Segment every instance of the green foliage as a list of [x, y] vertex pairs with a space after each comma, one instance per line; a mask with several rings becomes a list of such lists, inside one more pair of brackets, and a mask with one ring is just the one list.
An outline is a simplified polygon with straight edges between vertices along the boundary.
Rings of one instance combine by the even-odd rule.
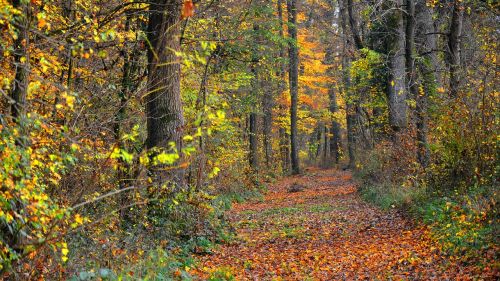
[[[50, 187], [56, 186], [69, 166], [75, 163], [74, 153], [79, 146], [73, 146], [67, 149], [55, 149], [55, 143], [64, 136], [48, 128], [39, 118], [26, 118], [21, 125], [0, 125], [0, 271], [10, 267], [13, 262], [25, 257], [35, 251], [48, 240], [54, 240], [59, 242], [51, 244], [51, 250], [57, 253], [60, 249], [62, 261], [66, 261], [68, 250], [66, 244], [60, 241], [60, 234], [66, 230], [62, 227], [70, 222], [69, 211], [62, 207], [49, 196]], [[50, 136], [55, 138], [47, 142], [39, 142]], [[24, 132], [30, 129], [30, 139]], [[39, 144], [33, 145], [34, 141]]]
[[228, 267], [220, 267], [215, 271], [211, 273], [209, 279], [207, 280], [214, 281], [231, 281], [236, 280], [234, 276], [233, 277], [232, 269]]
[[[482, 254], [492, 248], [495, 244], [495, 237], [498, 233], [498, 211], [496, 206], [498, 199], [497, 189], [489, 185], [477, 185], [464, 188], [465, 183], [451, 191], [448, 187], [444, 188], [435, 185], [436, 175], [440, 170], [434, 166], [429, 171], [431, 175], [427, 181], [421, 175], [419, 180], [409, 177], [401, 177], [391, 172], [390, 155], [380, 148], [372, 151], [359, 167], [356, 176], [362, 183], [360, 193], [364, 199], [385, 209], [395, 208], [404, 210], [415, 217], [420, 219], [430, 227], [431, 235], [439, 244], [444, 252], [459, 257], [465, 261], [480, 258]], [[412, 184], [406, 184], [407, 179], [413, 179]]]
[[365, 186], [363, 186], [360, 190], [361, 195], [364, 199], [377, 205], [384, 209], [399, 208], [406, 208], [419, 201], [424, 195], [425, 190], [420, 188], [412, 187], [402, 187], [394, 184], [388, 183], [382, 183], [380, 184], [376, 184]]
[[176, 253], [168, 252], [159, 248], [152, 251], [143, 259], [138, 263], [134, 264], [117, 274], [117, 277], [110, 280], [192, 280], [192, 276], [188, 272], [193, 265], [194, 260], [182, 251]]
[[470, 189], [467, 194], [460, 196], [456, 193], [446, 197], [430, 198], [421, 205], [415, 207], [418, 213], [422, 218], [424, 222], [430, 225], [433, 237], [440, 243], [445, 251], [451, 254], [461, 256], [465, 259], [478, 257], [481, 252], [488, 249], [494, 245], [496, 237], [494, 236], [498, 234], [498, 223], [499, 215], [496, 209], [497, 194], [494, 187], [476, 187]]
[[370, 116], [373, 116], [372, 124], [376, 127], [377, 131], [379, 126], [387, 123], [387, 115], [386, 88], [387, 74], [388, 72], [381, 54], [373, 50], [365, 48], [365, 49], [360, 50], [359, 58], [352, 62], [352, 64], [350, 68], [351, 86], [349, 90], [349, 97], [346, 97], [346, 101], [351, 102], [357, 102], [361, 107], [369, 112], [375, 112]]

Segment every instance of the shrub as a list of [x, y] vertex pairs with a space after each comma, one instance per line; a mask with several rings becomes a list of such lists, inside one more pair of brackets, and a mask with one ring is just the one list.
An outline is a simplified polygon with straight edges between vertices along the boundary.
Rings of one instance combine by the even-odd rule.
[[[67, 244], [61, 240], [61, 235], [68, 229], [71, 224], [75, 227], [83, 223], [83, 218], [77, 215], [76, 220], [71, 219], [69, 210], [51, 198], [47, 190], [51, 187], [56, 186], [68, 167], [76, 161], [72, 154], [78, 149], [78, 145], [71, 145], [65, 149], [63, 139], [64, 130], [62, 133], [46, 125], [36, 118], [27, 118], [22, 121], [22, 125], [12, 124], [4, 126], [0, 123], [0, 189], [0, 273], [11, 269], [11, 274], [15, 274], [19, 267], [24, 272], [34, 271], [35, 267], [45, 267], [58, 264], [66, 261], [68, 252]], [[30, 130], [29, 137], [21, 133]], [[46, 256], [55, 255], [55, 259]]]

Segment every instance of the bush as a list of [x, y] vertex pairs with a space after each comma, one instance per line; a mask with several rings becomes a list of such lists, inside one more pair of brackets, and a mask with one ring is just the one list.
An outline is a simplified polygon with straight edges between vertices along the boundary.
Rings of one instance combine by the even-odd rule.
[[[496, 249], [496, 238], [500, 234], [498, 226], [498, 212], [497, 207], [498, 195], [494, 186], [485, 184], [466, 185], [470, 180], [453, 179], [454, 184], [460, 182], [455, 189], [450, 189], [450, 183], [438, 184], [443, 180], [449, 177], [448, 171], [435, 165], [431, 166], [425, 173], [407, 173], [410, 177], [399, 171], [406, 169], [411, 169], [411, 164], [404, 164], [404, 159], [394, 160], [394, 155], [400, 152], [382, 147], [378, 147], [366, 154], [366, 157], [361, 159], [355, 174], [361, 183], [359, 191], [362, 198], [379, 206], [384, 209], [397, 208], [419, 219], [430, 227], [432, 237], [438, 242], [444, 252], [459, 257], [464, 261], [479, 260], [487, 252]], [[402, 165], [406, 168], [396, 168]], [[483, 181], [484, 184], [492, 180]]]
[[[75, 227], [83, 223], [83, 218], [77, 215], [76, 222], [70, 217], [70, 211], [49, 196], [48, 189], [57, 185], [68, 167], [76, 161], [73, 155], [78, 146], [74, 145], [64, 147], [63, 133], [53, 130], [36, 118], [27, 118], [20, 124], [11, 124], [4, 126], [0, 122], [0, 179], [0, 274], [10, 269], [13, 274], [18, 271], [31, 271], [38, 266], [46, 267], [63, 263], [67, 260], [67, 244], [60, 238], [71, 226]], [[30, 137], [24, 136], [22, 132], [30, 130]], [[56, 257], [48, 258], [48, 255]]]
[[469, 190], [468, 194], [459, 196], [458, 193], [449, 197], [430, 199], [416, 209], [423, 221], [431, 227], [433, 237], [437, 240], [445, 251], [458, 256], [462, 256], [465, 260], [479, 257], [480, 253], [493, 247], [495, 243], [495, 237], [498, 237], [498, 213], [496, 207], [497, 196], [493, 187], [479, 187]]
[[384, 209], [397, 208], [402, 209], [406, 209], [416, 202], [420, 201], [425, 195], [425, 189], [417, 187], [403, 187], [390, 183], [382, 183], [380, 184], [375, 184], [361, 187], [360, 192], [361, 196], [366, 200], [370, 202], [374, 203]]

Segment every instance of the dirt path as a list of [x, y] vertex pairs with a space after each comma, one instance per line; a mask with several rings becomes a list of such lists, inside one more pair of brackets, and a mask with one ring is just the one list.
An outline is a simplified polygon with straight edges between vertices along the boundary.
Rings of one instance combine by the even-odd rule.
[[[424, 228], [415, 226], [395, 212], [384, 212], [366, 203], [359, 198], [349, 172], [312, 169], [304, 175], [286, 178], [273, 185], [262, 201], [244, 203], [236, 205], [229, 216], [237, 229], [237, 238], [233, 243], [216, 249], [214, 254], [200, 257], [200, 276], [205, 279], [216, 271], [218, 275], [231, 276], [229, 272], [238, 280], [415, 280], [470, 280], [464, 277], [468, 273], [454, 262], [440, 255], [430, 240]], [[289, 192], [289, 188], [294, 182], [305, 186], [304, 190], [297, 192]]]

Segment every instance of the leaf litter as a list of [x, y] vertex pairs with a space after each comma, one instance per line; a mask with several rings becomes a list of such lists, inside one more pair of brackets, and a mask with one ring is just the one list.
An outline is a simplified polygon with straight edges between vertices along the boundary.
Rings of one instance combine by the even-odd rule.
[[[216, 272], [224, 269], [229, 280], [231, 275], [236, 280], [474, 280], [479, 279], [494, 280], [498, 273], [490, 268], [481, 268], [461, 263], [458, 257], [448, 256], [440, 252], [439, 248], [430, 238], [429, 231], [425, 226], [419, 225], [406, 218], [395, 210], [384, 211], [363, 201], [357, 194], [357, 187], [350, 172], [331, 169], [325, 170], [311, 168], [303, 175], [286, 177], [271, 186], [263, 200], [236, 204], [228, 213], [230, 220], [236, 229], [237, 235], [236, 239], [215, 249], [212, 255], [199, 256], [199, 265], [194, 273], [201, 279], [207, 279]], [[290, 187], [301, 186], [301, 190], [290, 191]]]

